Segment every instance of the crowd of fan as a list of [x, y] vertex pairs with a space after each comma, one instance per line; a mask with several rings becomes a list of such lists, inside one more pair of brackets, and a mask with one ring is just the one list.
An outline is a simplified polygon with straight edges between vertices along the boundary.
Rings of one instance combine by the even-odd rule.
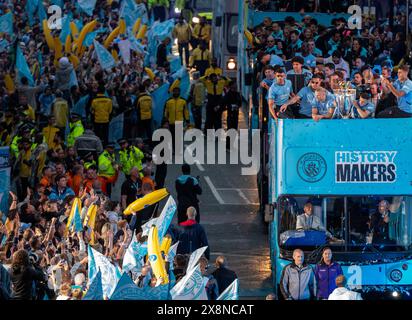
[[[365, 18], [361, 29], [350, 29], [345, 18], [332, 18], [330, 27], [322, 25], [307, 13], [300, 22], [289, 16], [281, 21], [272, 21], [271, 17], [266, 17], [261, 24], [253, 28], [253, 41], [250, 41], [249, 52], [257, 61], [254, 71], [255, 89], [259, 84], [266, 92], [262, 93], [267, 97], [272, 116], [276, 118], [312, 118], [316, 120], [341, 116], [357, 118], [384, 117], [410, 117], [412, 113], [412, 83], [408, 78], [411, 59], [406, 46], [404, 15], [397, 15], [392, 28], [387, 21], [381, 24]], [[343, 105], [336, 102], [336, 94], [340, 89], [349, 89], [348, 93], [352, 92], [352, 105], [345, 110], [336, 110]]]

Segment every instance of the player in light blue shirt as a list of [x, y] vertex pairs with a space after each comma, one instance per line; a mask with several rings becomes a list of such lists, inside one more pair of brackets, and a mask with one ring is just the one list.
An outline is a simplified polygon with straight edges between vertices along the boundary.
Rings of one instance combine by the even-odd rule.
[[328, 97], [327, 92], [327, 90], [323, 88], [319, 88], [315, 93], [315, 99], [314, 104], [312, 107], [312, 118], [316, 121], [318, 121], [322, 119], [331, 119], [333, 116], [336, 106], [335, 100], [331, 97]]
[[359, 100], [353, 102], [354, 109], [353, 110], [353, 118], [361, 119], [370, 118], [373, 116], [375, 110], [375, 106], [370, 102], [369, 103], [369, 98], [370, 98], [368, 93], [364, 92], [360, 96]]
[[275, 82], [271, 86], [269, 90], [268, 97], [269, 110], [271, 114], [274, 119], [281, 118], [293, 118], [293, 113], [289, 110], [280, 110], [280, 106], [287, 102], [290, 96], [293, 91], [292, 89], [292, 85], [291, 81], [286, 79], [286, 75], [283, 68], [280, 67], [275, 69]]
[[309, 85], [308, 84], [312, 77], [312, 73], [308, 70], [304, 68], [303, 69], [304, 59], [300, 56], [295, 55], [291, 60], [292, 64], [292, 69], [287, 72], [287, 75], [296, 75], [303, 74], [304, 76], [305, 81], [305, 85]]
[[[312, 107], [315, 103], [315, 91], [321, 87], [322, 82], [322, 78], [318, 75], [314, 75], [311, 80], [308, 86], [304, 87], [292, 98], [283, 105], [282, 104], [281, 110], [286, 110], [289, 106], [300, 102], [299, 111], [297, 118], [312, 118]], [[328, 93], [328, 96], [332, 96], [332, 94]]]
[[393, 107], [387, 108], [376, 116], [379, 118], [399, 118], [412, 117], [412, 81], [408, 79], [409, 69], [409, 65], [401, 65], [398, 70], [398, 79], [393, 83], [389, 80], [385, 78], [381, 80], [383, 85], [387, 87], [397, 99], [398, 105], [397, 107]]

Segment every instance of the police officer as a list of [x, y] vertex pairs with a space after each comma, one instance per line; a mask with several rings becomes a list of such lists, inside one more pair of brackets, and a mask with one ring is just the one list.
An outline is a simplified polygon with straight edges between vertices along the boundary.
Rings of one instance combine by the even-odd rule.
[[142, 165], [142, 161], [144, 157], [144, 153], [138, 147], [129, 145], [127, 139], [123, 138], [118, 140], [118, 142], [121, 148], [119, 152], [121, 169], [125, 175], [127, 179], [130, 178], [130, 172], [133, 167], [136, 167], [139, 171], [140, 177], [143, 177], [142, 171], [143, 167]]
[[139, 135], [141, 138], [145, 134], [150, 143], [152, 136], [152, 113], [153, 101], [151, 96], [147, 92], [144, 85], [139, 85], [139, 94], [136, 101], [136, 107], [138, 114], [139, 120], [138, 125]]
[[75, 140], [75, 139], [80, 136], [84, 134], [84, 128], [81, 119], [81, 115], [80, 115], [76, 113], [72, 113], [70, 119], [70, 125], [69, 123], [70, 132], [67, 138], [67, 146], [70, 147], [74, 146]]
[[204, 76], [205, 72], [209, 67], [211, 60], [211, 54], [209, 50], [208, 51], [206, 43], [205, 41], [201, 41], [198, 47], [193, 50], [192, 55], [191, 55], [189, 60], [190, 66], [196, 68], [196, 70], [200, 72], [201, 76]]
[[107, 194], [110, 198], [111, 194], [112, 184], [116, 183], [118, 172], [118, 164], [116, 164], [114, 150], [115, 152], [115, 147], [113, 143], [110, 143], [105, 146], [105, 149], [99, 157], [98, 160], [98, 164], [99, 176], [105, 179], [106, 183]]

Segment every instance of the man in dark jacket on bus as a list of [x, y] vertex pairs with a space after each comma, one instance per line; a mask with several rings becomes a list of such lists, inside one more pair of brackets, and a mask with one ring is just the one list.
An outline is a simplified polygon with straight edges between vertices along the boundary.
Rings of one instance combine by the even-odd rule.
[[190, 254], [196, 250], [202, 247], [207, 246], [205, 253], [205, 257], [209, 260], [210, 256], [210, 250], [206, 233], [204, 229], [201, 225], [196, 222], [196, 215], [197, 213], [195, 207], [189, 207], [187, 210], [187, 220], [179, 225], [184, 228], [180, 233], [178, 238], [179, 244], [177, 250], [177, 254]]
[[302, 250], [296, 249], [293, 253], [293, 262], [284, 267], [281, 277], [280, 282], [280, 290], [285, 300], [309, 300], [316, 296], [316, 286], [314, 273], [310, 265], [304, 263], [304, 254]]
[[189, 207], [194, 207], [197, 213], [196, 218], [197, 223], [200, 223], [199, 204], [198, 206], [199, 201], [196, 196], [202, 194], [202, 190], [199, 184], [198, 179], [191, 176], [190, 173], [191, 172], [189, 164], [182, 164], [182, 175], [176, 180], [175, 185], [177, 194], [177, 198], [178, 202], [177, 209], [178, 222], [179, 224], [186, 220], [186, 212]]

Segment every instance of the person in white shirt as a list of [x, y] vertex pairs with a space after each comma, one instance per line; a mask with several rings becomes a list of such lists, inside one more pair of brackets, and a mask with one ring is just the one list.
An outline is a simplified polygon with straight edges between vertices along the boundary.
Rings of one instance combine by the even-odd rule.
[[330, 294], [328, 300], [363, 300], [360, 293], [355, 292], [350, 290], [346, 288], [346, 280], [345, 276], [341, 275], [339, 275], [336, 279], [336, 284], [337, 288]]

